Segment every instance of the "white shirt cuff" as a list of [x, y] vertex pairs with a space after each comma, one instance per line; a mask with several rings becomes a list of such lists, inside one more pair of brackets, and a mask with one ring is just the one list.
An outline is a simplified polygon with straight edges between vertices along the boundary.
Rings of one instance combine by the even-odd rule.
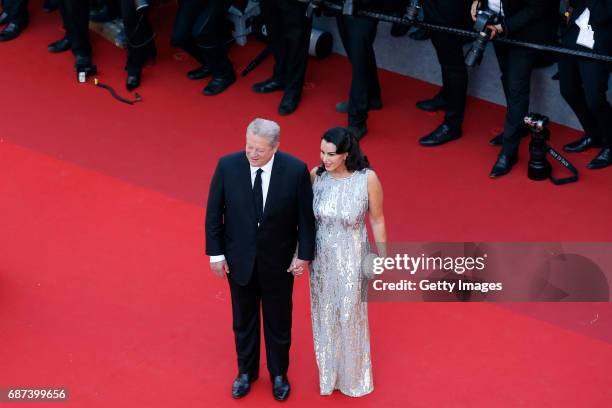
[[213, 263], [220, 262], [225, 260], [225, 256], [223, 255], [218, 255], [214, 256], [210, 256], [210, 263]]

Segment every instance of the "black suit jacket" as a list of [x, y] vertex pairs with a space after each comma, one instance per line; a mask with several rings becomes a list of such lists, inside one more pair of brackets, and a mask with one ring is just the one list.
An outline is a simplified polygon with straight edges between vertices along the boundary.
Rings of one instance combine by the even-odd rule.
[[572, 48], [576, 48], [576, 41], [579, 33], [579, 29], [575, 22], [576, 20], [584, 11], [588, 6], [590, 13], [590, 18], [589, 23], [594, 31], [595, 44], [593, 51], [600, 54], [612, 55], [612, 0], [571, 0], [570, 4], [573, 10], [569, 23], [562, 29], [561, 36], [564, 45]]
[[[550, 44], [555, 41], [559, 3], [558, 0], [502, 0], [502, 4], [505, 16], [504, 23], [506, 31], [505, 36], [521, 41], [532, 42], [544, 44]], [[488, 8], [488, 0], [481, 0], [481, 8]]]
[[305, 163], [285, 153], [279, 152], [275, 154], [263, 217], [259, 227], [257, 225], [253, 198], [250, 167], [244, 151], [222, 157], [219, 161], [211, 183], [208, 199], [205, 225], [206, 233], [206, 254], [211, 256], [224, 254], [230, 271], [229, 277], [240, 285], [247, 285], [255, 266], [264, 279], [279, 279], [284, 281], [298, 243], [298, 258], [304, 260], [312, 260], [314, 256], [315, 226], [312, 205], [312, 190], [309, 172]]

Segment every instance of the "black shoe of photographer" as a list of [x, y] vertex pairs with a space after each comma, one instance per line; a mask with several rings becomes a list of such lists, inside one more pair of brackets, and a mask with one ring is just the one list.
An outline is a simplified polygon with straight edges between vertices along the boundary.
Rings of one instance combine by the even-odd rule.
[[[499, 146], [503, 145], [503, 131], [497, 135], [489, 141], [489, 144], [493, 146]], [[530, 132], [529, 130], [526, 126], [521, 129], [521, 131], [520, 138], [524, 138], [528, 136]]]
[[0, 13], [0, 25], [4, 25], [8, 23], [9, 18], [7, 13], [3, 11], [3, 12]]
[[297, 108], [299, 104], [300, 98], [301, 100], [301, 95], [297, 95], [290, 93], [285, 93], [282, 98], [278, 108], [278, 114], [282, 116], [288, 115], [294, 112]]
[[249, 393], [251, 387], [251, 383], [257, 380], [257, 375], [239, 374], [234, 381], [232, 385], [232, 398], [237, 399], [241, 398], [245, 396]]
[[587, 168], [592, 169], [601, 169], [612, 165], [612, 149], [608, 147], [602, 149], [597, 155], [587, 166]]
[[459, 139], [462, 135], [462, 131], [459, 129], [455, 129], [443, 123], [439, 126], [431, 133], [419, 139], [419, 143], [423, 146], [429, 147], [441, 145], [454, 140]]
[[501, 151], [490, 173], [490, 178], [495, 178], [500, 177], [509, 173], [518, 160], [518, 153], [513, 153], [509, 154]]
[[11, 22], [7, 24], [1, 32], [0, 30], [0, 41], [9, 41], [14, 39], [18, 37], [21, 33], [24, 30], [25, 26], [19, 25]]
[[367, 126], [364, 124], [360, 124], [362, 125], [351, 125], [347, 128], [349, 132], [353, 134], [353, 135], [358, 141], [362, 139], [363, 139], [368, 132]]
[[[337, 113], [348, 113], [349, 109], [349, 102], [347, 101], [342, 101], [337, 103], [335, 108]], [[378, 110], [382, 109], [382, 102], [380, 99], [370, 100], [368, 109], [371, 110]]]
[[91, 57], [87, 56], [83, 56], [77, 55], [75, 58], [75, 69], [77, 73], [84, 72], [86, 77], [97, 74], [97, 68], [92, 62]]
[[421, 110], [429, 112], [436, 112], [440, 110], [444, 110], [447, 108], [447, 104], [441, 96], [437, 95], [433, 99], [419, 101], [416, 103], [416, 107]]
[[257, 93], [269, 93], [284, 90], [284, 85], [279, 82], [277, 82], [273, 77], [262, 82], [254, 84], [252, 87], [252, 90]]
[[213, 77], [207, 85], [203, 90], [203, 94], [208, 96], [212, 96], [217, 95], [223, 92], [228, 88], [236, 81], [236, 75], [232, 72], [231, 74], [226, 76], [220, 77]]
[[191, 80], [198, 80], [203, 79], [212, 75], [212, 73], [210, 69], [207, 65], [203, 65], [187, 72], [187, 77]]
[[577, 153], [589, 150], [590, 148], [597, 147], [601, 147], [601, 143], [595, 140], [591, 136], [586, 135], [580, 139], [570, 143], [563, 146], [563, 150], [570, 153]]
[[48, 52], [53, 53], [59, 53], [64, 52], [71, 49], [71, 42], [69, 38], [65, 35], [64, 37], [57, 41], [53, 42], [48, 45]]

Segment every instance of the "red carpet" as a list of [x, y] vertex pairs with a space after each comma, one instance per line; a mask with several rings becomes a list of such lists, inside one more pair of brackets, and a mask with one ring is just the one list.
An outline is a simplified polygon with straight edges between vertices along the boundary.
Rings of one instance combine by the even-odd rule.
[[[347, 61], [338, 55], [309, 65], [309, 86], [297, 113], [283, 119], [275, 114], [279, 95], [254, 95], [250, 84], [268, 76], [271, 60], [219, 97], [209, 98], [199, 94], [205, 83], [186, 80], [185, 72], [196, 64], [166, 45], [173, 7], [164, 7], [156, 16], [160, 54], [157, 64], [145, 70], [141, 91], [145, 101], [132, 107], [116, 102], [102, 89], [75, 83], [70, 54], [48, 55], [46, 44], [62, 35], [58, 15], [40, 15], [36, 1], [30, 27], [17, 41], [0, 44], [0, 73], [2, 120], [0, 130], [0, 345], [0, 386], [64, 386], [71, 392], [69, 407], [181, 407], [276, 406], [264, 375], [247, 398], [236, 403], [228, 395], [235, 368], [227, 285], [211, 275], [203, 251], [203, 209], [209, 180], [219, 155], [242, 148], [245, 126], [255, 116], [274, 118], [282, 124], [282, 148], [314, 166], [317, 162], [319, 137], [326, 128], [344, 124], [345, 117], [334, 112], [334, 104], [346, 95], [350, 76]], [[608, 407], [612, 405], [611, 304], [492, 305], [488, 304], [371, 304], [370, 309], [375, 392], [359, 400], [342, 396], [320, 397], [310, 329], [307, 280], [296, 282], [292, 361], [289, 375], [294, 387], [289, 406], [540, 407]], [[393, 241], [611, 241], [612, 171], [582, 171], [580, 183], [561, 187], [526, 180], [526, 142], [517, 168], [509, 176], [493, 181], [487, 177], [497, 151], [486, 143], [503, 121], [503, 107], [471, 98], [463, 139], [437, 149], [420, 149], [415, 140], [440, 122], [441, 115], [426, 115], [414, 108], [414, 101], [434, 94], [435, 86], [383, 71], [381, 77], [385, 110], [371, 114], [370, 131], [362, 145], [383, 181], [388, 232]], [[102, 80], [124, 93], [123, 52], [93, 35], [95, 58]], [[232, 58], [240, 69], [262, 49], [254, 40], [245, 48], [234, 47]], [[576, 131], [553, 125], [556, 147], [580, 135]], [[581, 171], [593, 153], [571, 156]]]

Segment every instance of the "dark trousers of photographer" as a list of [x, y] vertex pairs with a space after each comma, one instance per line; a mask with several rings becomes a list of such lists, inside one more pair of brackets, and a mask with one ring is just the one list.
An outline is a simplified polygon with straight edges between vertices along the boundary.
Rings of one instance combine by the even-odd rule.
[[513, 155], [517, 152], [520, 142], [521, 133], [524, 126], [524, 118], [528, 113], [529, 109], [531, 76], [537, 54], [537, 51], [519, 47], [494, 42], [494, 46], [501, 72], [501, 79], [507, 106], [506, 114], [503, 133], [503, 144], [502, 153]]
[[284, 86], [285, 95], [300, 96], [304, 84], [308, 57], [310, 36], [311, 34], [312, 20], [306, 17], [307, 3], [294, 0], [261, 0], [261, 10], [267, 27], [269, 31], [270, 43], [275, 60], [273, 72], [273, 79]]
[[378, 21], [367, 17], [341, 15], [336, 18], [341, 39], [352, 67], [352, 77], [349, 96], [348, 125], [358, 127], [364, 125], [367, 120], [369, 108], [371, 101], [381, 101], [381, 93], [378, 75], [376, 59], [373, 46], [377, 31]]
[[127, 48], [128, 54], [126, 68], [129, 73], [137, 72], [144, 64], [146, 59], [155, 57], [156, 52], [154, 38], [154, 33], [148, 17], [145, 13], [137, 11], [134, 4], [134, 0], [121, 0], [120, 2], [122, 19], [124, 24], [127, 41]]
[[3, 10], [7, 13], [8, 17], [8, 22], [13, 23], [19, 26], [24, 26], [28, 23], [29, 19], [28, 8], [28, 0], [3, 0]]
[[228, 0], [181, 0], [179, 4], [171, 38], [171, 44], [183, 49], [193, 57], [202, 65], [207, 65], [210, 69], [213, 76], [219, 78], [233, 76], [233, 66], [228, 57], [228, 53], [232, 42], [231, 30], [226, 19], [227, 14], [232, 2]]
[[[576, 115], [585, 132], [586, 136], [592, 138], [595, 143], [604, 147], [612, 148], [612, 108], [607, 99], [608, 81], [610, 76], [609, 67], [603, 62], [564, 55], [560, 55], [558, 63], [561, 94]], [[564, 37], [563, 46], [589, 52], [593, 52], [590, 49], [577, 45], [575, 41], [575, 36]]]
[[70, 39], [72, 51], [75, 56], [90, 57], [92, 53], [89, 36], [89, 22], [90, 2], [81, 0], [59, 0], [58, 6], [63, 22], [67, 37]]
[[468, 72], [464, 61], [463, 42], [459, 36], [433, 31], [430, 33], [432, 43], [435, 49], [441, 67], [443, 87], [437, 97], [442, 98], [446, 105], [446, 110], [444, 123], [454, 129], [460, 130], [464, 119], [467, 94], [468, 80]]

